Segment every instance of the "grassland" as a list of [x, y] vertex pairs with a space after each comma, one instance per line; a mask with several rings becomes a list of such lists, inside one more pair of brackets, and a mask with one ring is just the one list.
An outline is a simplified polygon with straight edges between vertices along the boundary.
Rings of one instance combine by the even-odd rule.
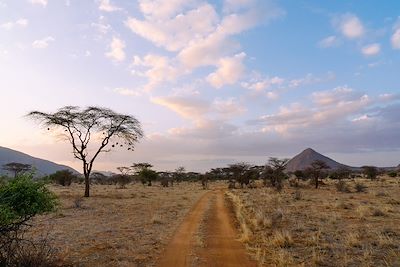
[[[290, 187], [287, 182], [283, 191], [278, 192], [271, 188], [264, 188], [237, 190], [232, 190], [226, 194], [233, 202], [241, 233], [241, 238], [251, 255], [259, 262], [260, 266], [400, 266], [400, 179], [384, 177], [376, 181], [361, 179], [346, 182], [343, 192], [338, 191], [335, 180], [326, 181], [324, 186], [319, 189], [315, 189], [306, 182], [301, 183], [296, 187]], [[360, 183], [366, 186], [365, 192], [357, 192], [356, 187], [360, 187]]]
[[91, 198], [82, 199], [83, 185], [74, 184], [70, 187], [50, 186], [51, 190], [59, 196], [61, 205], [58, 211], [54, 214], [43, 216], [35, 219], [31, 234], [37, 238], [47, 235], [53, 248], [57, 249], [65, 261], [77, 266], [153, 266], [158, 257], [187, 212], [204, 192], [199, 184], [187, 183], [181, 183], [168, 188], [163, 188], [156, 186], [128, 185], [126, 189], [119, 189], [115, 186], [99, 185], [93, 185]]

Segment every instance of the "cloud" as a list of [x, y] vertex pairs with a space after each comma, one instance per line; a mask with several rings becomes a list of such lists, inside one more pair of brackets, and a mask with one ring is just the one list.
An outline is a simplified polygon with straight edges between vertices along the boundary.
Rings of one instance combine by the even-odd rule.
[[220, 59], [218, 63], [218, 67], [216, 71], [208, 75], [207, 80], [212, 86], [216, 88], [220, 88], [225, 85], [231, 85], [236, 83], [242, 76], [245, 70], [243, 63], [245, 57], [245, 53], [241, 53], [229, 58], [224, 58]]
[[263, 91], [272, 87], [273, 86], [280, 86], [284, 84], [285, 80], [285, 79], [282, 78], [277, 76], [276, 76], [269, 78], [270, 77], [260, 78], [262, 79], [258, 78], [253, 79], [248, 82], [242, 82], [241, 84], [244, 88], [255, 91]]
[[393, 49], [400, 49], [400, 23], [394, 28], [394, 32], [392, 36], [391, 37], [391, 42]]
[[105, 18], [104, 16], [100, 16], [98, 20], [98, 22], [95, 22], [91, 23], [91, 27], [95, 28], [101, 35], [105, 35], [106, 34], [112, 29], [111, 25], [107, 23]]
[[315, 92], [311, 95], [314, 103], [320, 106], [327, 106], [338, 103], [342, 101], [350, 100], [354, 98], [356, 95], [353, 89], [347, 86], [340, 86], [342, 87], [337, 87], [332, 90]]
[[125, 46], [126, 46], [124, 41], [116, 37], [113, 37], [113, 38], [110, 45], [110, 51], [106, 52], [105, 54], [106, 56], [114, 61], [120, 62], [124, 60], [125, 58], [125, 54], [124, 50]]
[[36, 40], [32, 43], [32, 47], [35, 48], [40, 49], [44, 49], [48, 47], [50, 42], [54, 42], [55, 40], [56, 39], [51, 36], [48, 36], [42, 39]]
[[2, 24], [0, 24], [0, 28], [1, 28], [8, 31], [13, 29], [16, 26], [23, 27], [23, 28], [28, 26], [29, 22], [28, 20], [24, 18], [21, 18], [15, 21], [16, 22], [12, 21], [6, 22]]
[[125, 96], [141, 96], [142, 94], [142, 93], [136, 90], [134, 90], [127, 88], [121, 87], [117, 87], [119, 88], [114, 88], [113, 91], [118, 94]]
[[328, 72], [326, 75], [319, 77], [311, 73], [308, 74], [304, 77], [299, 78], [290, 80], [288, 86], [288, 87], [293, 88], [301, 87], [302, 86], [315, 84], [330, 81], [331, 81], [337, 78], [336, 77], [335, 73], [331, 72]]
[[[140, 56], [135, 56], [133, 61], [134, 69], [132, 70], [133, 74], [139, 74], [139, 76], [144, 76], [148, 78], [148, 84], [144, 87], [148, 91], [152, 90], [155, 86], [164, 81], [168, 81], [172, 82], [176, 80], [178, 76], [182, 71], [177, 68], [174, 64], [168, 57], [153, 54], [149, 54], [142, 58], [138, 57]], [[141, 73], [141, 71], [137, 72], [137, 67], [143, 67], [147, 69]]]
[[361, 52], [366, 56], [371, 56], [379, 54], [381, 49], [380, 44], [376, 43], [372, 43], [374, 44], [365, 45], [367, 46], [362, 47]]
[[196, 120], [203, 117], [206, 113], [210, 111], [211, 106], [207, 101], [197, 98], [190, 97], [174, 96], [168, 96], [166, 97], [157, 97], [151, 98], [151, 102], [166, 107], [171, 110], [175, 112], [181, 116], [188, 119], [194, 119]]
[[281, 134], [294, 134], [300, 129], [306, 128], [313, 129], [317, 127], [332, 125], [340, 121], [350, 121], [351, 116], [353, 116], [363, 112], [373, 103], [367, 95], [361, 95], [358, 93], [354, 93], [353, 89], [346, 87], [338, 87], [332, 90], [319, 92], [314, 92], [311, 96], [316, 106], [311, 106], [298, 103], [293, 103], [288, 106], [282, 106], [277, 113], [262, 116], [257, 120], [248, 121], [250, 124], [263, 125], [263, 131], [268, 132], [275, 132]]
[[343, 15], [342, 15], [333, 19], [333, 23], [336, 27], [345, 37], [350, 39], [354, 39], [362, 37], [365, 33], [365, 29], [363, 24], [359, 18], [356, 15], [348, 13]]
[[[239, 43], [230, 37], [239, 34], [260, 24], [282, 16], [284, 12], [279, 8], [271, 4], [265, 9], [266, 4], [255, 5], [256, 1], [240, 2], [231, 1], [230, 5], [241, 5], [239, 9], [225, 13], [219, 14], [215, 6], [206, 2], [194, 0], [185, 1], [181, 0], [166, 1], [156, 0], [140, 0], [138, 5], [144, 18], [129, 17], [124, 24], [133, 32], [157, 46], [170, 52], [169, 61], [173, 63], [174, 69], [178, 69], [181, 76], [192, 72], [199, 67], [210, 66], [218, 67], [216, 71], [208, 74], [206, 80], [216, 87], [221, 87], [227, 84], [232, 84], [238, 81], [245, 68], [238, 55], [241, 55]], [[226, 73], [229, 67], [235, 73]]]
[[99, 5], [99, 10], [107, 12], [112, 12], [121, 10], [122, 9], [114, 5], [109, 1], [111, 0], [100, 0]]
[[337, 36], [329, 36], [325, 38], [318, 42], [318, 46], [322, 48], [326, 48], [338, 46], [340, 43], [340, 41]]
[[34, 4], [43, 5], [41, 6], [46, 7], [48, 2], [47, 0], [29, 0], [30, 3]]
[[246, 108], [239, 104], [235, 97], [231, 97], [226, 99], [217, 98], [213, 101], [212, 106], [212, 111], [214, 111], [223, 118], [227, 119], [228, 118], [234, 117], [243, 114], [246, 110]]

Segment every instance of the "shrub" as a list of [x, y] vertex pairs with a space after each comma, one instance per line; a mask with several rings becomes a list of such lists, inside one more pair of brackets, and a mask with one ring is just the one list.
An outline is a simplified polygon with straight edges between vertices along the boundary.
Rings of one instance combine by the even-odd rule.
[[344, 181], [340, 180], [338, 180], [340, 181], [335, 184], [336, 188], [339, 192], [348, 193], [350, 193], [351, 192], [348, 186]]
[[11, 266], [28, 266], [26, 265], [19, 265], [14, 262], [19, 253], [15, 253], [21, 250], [21, 246], [27, 245], [23, 236], [24, 232], [30, 227], [29, 222], [34, 216], [55, 210], [57, 203], [55, 195], [48, 190], [43, 182], [36, 182], [32, 180], [31, 176], [27, 175], [21, 175], [9, 181], [0, 188], [0, 265]]
[[121, 190], [122, 188], [126, 188], [126, 185], [130, 183], [132, 180], [130, 176], [128, 175], [120, 174], [116, 174], [118, 175], [115, 175], [111, 178], [120, 186]]
[[303, 196], [302, 192], [300, 190], [296, 190], [294, 193], [294, 199], [297, 200], [301, 200]]
[[356, 192], [360, 193], [362, 192], [366, 192], [367, 186], [366, 186], [362, 183], [357, 183], [356, 182], [355, 187]]
[[393, 178], [396, 177], [397, 177], [397, 172], [395, 171], [390, 171], [389, 173], [388, 171], [388, 176]]
[[76, 180], [76, 176], [69, 170], [60, 170], [62, 171], [58, 171], [51, 175], [50, 176], [50, 180], [56, 183], [57, 184], [64, 186], [70, 186], [74, 179], [75, 180]]

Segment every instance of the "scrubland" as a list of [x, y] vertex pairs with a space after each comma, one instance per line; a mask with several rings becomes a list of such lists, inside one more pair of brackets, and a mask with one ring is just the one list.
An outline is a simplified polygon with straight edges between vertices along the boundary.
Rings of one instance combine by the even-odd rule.
[[227, 192], [227, 198], [232, 200], [241, 235], [240, 240], [245, 243], [250, 254], [258, 261], [260, 266], [400, 266], [400, 179], [383, 177], [376, 181], [372, 181], [364, 179], [349, 180], [337, 187], [337, 181], [326, 180], [325, 185], [318, 189], [313, 188], [308, 182], [301, 182], [297, 185], [293, 180], [290, 187], [286, 181], [284, 189], [280, 192], [268, 187], [261, 187], [254, 189], [235, 189]]
[[69, 187], [51, 185], [50, 189], [56, 193], [60, 200], [60, 207], [56, 213], [35, 218], [30, 234], [37, 238], [47, 237], [48, 241], [51, 245], [65, 261], [77, 266], [153, 266], [157, 258], [190, 208], [194, 205], [204, 191], [198, 183], [181, 183], [167, 188], [162, 188], [158, 185], [149, 187], [139, 184], [129, 185], [124, 190], [112, 185], [92, 185], [91, 198], [81, 198], [83, 191], [83, 185], [73, 184]]

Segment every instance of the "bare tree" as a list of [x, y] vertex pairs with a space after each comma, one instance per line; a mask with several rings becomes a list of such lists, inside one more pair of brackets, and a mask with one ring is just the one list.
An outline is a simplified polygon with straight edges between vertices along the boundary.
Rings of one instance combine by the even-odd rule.
[[[134, 116], [119, 114], [107, 108], [95, 107], [89, 107], [84, 109], [74, 106], [66, 106], [53, 113], [46, 113], [38, 111], [32, 111], [26, 116], [39, 121], [49, 130], [62, 130], [63, 134], [72, 145], [74, 157], [82, 161], [85, 180], [85, 191], [84, 196], [89, 198], [90, 192], [90, 175], [95, 160], [100, 153], [112, 151], [106, 146], [110, 145], [113, 148], [127, 146], [127, 150], [134, 150], [134, 145], [143, 135], [140, 122]], [[89, 149], [89, 142], [96, 148]], [[91, 140], [97, 138], [97, 143]], [[93, 151], [90, 156], [89, 151]], [[123, 142], [124, 144], [116, 142]]]
[[16, 178], [18, 174], [26, 172], [31, 170], [32, 168], [33, 167], [29, 164], [26, 164], [14, 162], [10, 162], [10, 163], [5, 164], [2, 166], [3, 170], [5, 170], [13, 173], [14, 174], [14, 178]]

